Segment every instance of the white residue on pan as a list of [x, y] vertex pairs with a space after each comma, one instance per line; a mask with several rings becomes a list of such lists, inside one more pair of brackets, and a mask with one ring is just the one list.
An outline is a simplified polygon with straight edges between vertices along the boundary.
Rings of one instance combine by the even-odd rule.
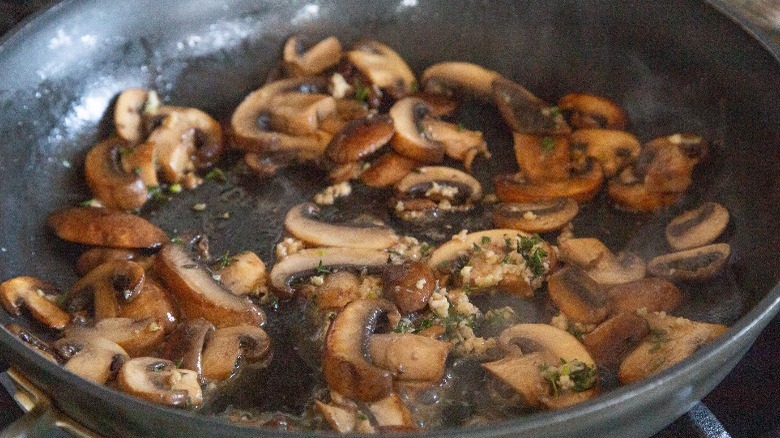
[[181, 40], [175, 43], [176, 50], [181, 51], [186, 51], [190, 54], [195, 55], [204, 55], [222, 49], [234, 47], [250, 38], [258, 32], [259, 26], [256, 20], [248, 17], [230, 21], [223, 21], [209, 25], [207, 29], [204, 33], [192, 34], [186, 36]]
[[313, 3], [305, 5], [299, 9], [291, 20], [290, 23], [294, 25], [302, 24], [313, 20], [319, 17], [320, 11], [320, 5]]

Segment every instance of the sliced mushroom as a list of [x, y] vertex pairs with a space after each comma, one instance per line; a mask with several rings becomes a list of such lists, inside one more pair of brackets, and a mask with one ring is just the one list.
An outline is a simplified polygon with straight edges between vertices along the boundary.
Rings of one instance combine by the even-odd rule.
[[427, 136], [434, 140], [444, 144], [445, 154], [449, 157], [463, 162], [465, 168], [470, 171], [474, 159], [478, 154], [482, 154], [486, 156], [490, 155], [487, 148], [487, 144], [483, 137], [483, 132], [465, 129], [460, 125], [439, 120], [432, 117], [425, 117], [422, 122]]
[[618, 378], [621, 384], [628, 384], [647, 377], [683, 360], [695, 352], [700, 348], [723, 334], [729, 328], [724, 325], [693, 321], [660, 313], [647, 314], [647, 320], [650, 326], [650, 335], [645, 338], [642, 343], [625, 358], [619, 367]]
[[636, 162], [635, 174], [646, 185], [648, 190], [652, 192], [684, 192], [691, 183], [693, 168], [708, 154], [709, 144], [700, 136], [692, 134], [675, 134], [655, 139], [647, 143], [642, 150]]
[[118, 387], [123, 391], [155, 403], [179, 407], [199, 406], [202, 402], [202, 391], [195, 371], [183, 369], [178, 369], [172, 361], [150, 357], [145, 357], [128, 360], [122, 367], [117, 376]]
[[424, 263], [417, 261], [407, 261], [398, 265], [388, 265], [382, 273], [383, 295], [394, 302], [403, 315], [423, 309], [436, 288], [436, 278], [432, 270]]
[[562, 97], [558, 102], [558, 106], [573, 127], [577, 129], [592, 128], [598, 128], [620, 130], [625, 129], [628, 121], [625, 113], [616, 103], [604, 97], [587, 94], [575, 93], [571, 93]]
[[365, 299], [350, 302], [332, 322], [326, 336], [322, 362], [322, 367], [325, 379], [330, 389], [350, 398], [365, 401], [377, 401], [392, 393], [393, 373], [371, 363], [369, 354], [366, 350], [369, 337], [374, 330], [380, 315], [395, 311], [393, 304], [384, 300]]
[[456, 169], [444, 166], [426, 166], [409, 173], [395, 185], [398, 196], [392, 200], [396, 214], [405, 220], [417, 218], [416, 213], [430, 211], [468, 210], [482, 198], [482, 187], [478, 180], [464, 172]]
[[165, 232], [145, 219], [133, 214], [102, 208], [80, 207], [73, 207], [51, 213], [48, 218], [47, 223], [61, 239], [81, 244], [133, 249], [154, 248], [169, 240]]
[[443, 160], [445, 149], [445, 144], [430, 137], [422, 121], [429, 115], [431, 110], [423, 100], [415, 97], [407, 97], [396, 102], [389, 111], [389, 115], [393, 120], [395, 132], [390, 142], [393, 149], [400, 154], [409, 158], [426, 163], [438, 163]]
[[135, 250], [115, 248], [99, 247], [93, 247], [88, 249], [79, 256], [76, 265], [76, 269], [79, 275], [83, 276], [88, 272], [98, 266], [108, 261], [121, 260], [132, 260], [144, 264], [147, 260], [140, 256], [139, 252]]
[[130, 146], [118, 138], [112, 137], [99, 143], [90, 149], [86, 157], [84, 166], [85, 172], [85, 178], [93, 194], [105, 207], [122, 210], [130, 210], [138, 208], [144, 204], [148, 197], [148, 189], [141, 177], [133, 172], [125, 172], [121, 163], [121, 151]]
[[398, 394], [393, 393], [388, 396], [378, 401], [369, 404], [368, 407], [378, 427], [380, 432], [391, 432], [412, 431], [418, 428], [409, 409]]
[[66, 307], [71, 313], [83, 309], [92, 303], [94, 309], [94, 316], [97, 321], [107, 318], [113, 318], [118, 316], [120, 311], [120, 304], [128, 303], [135, 299], [141, 292], [145, 278], [145, 270], [141, 265], [132, 261], [118, 260], [104, 263], [93, 269], [71, 286], [66, 299]]
[[612, 257], [611, 251], [599, 240], [595, 238], [571, 238], [559, 243], [559, 252], [562, 260], [575, 265], [586, 270], [594, 268], [601, 260]]
[[361, 269], [368, 268], [380, 268], [388, 263], [388, 255], [385, 251], [373, 249], [335, 248], [328, 248], [305, 249], [288, 256], [274, 264], [270, 274], [270, 283], [275, 290], [284, 295], [290, 296], [294, 293], [291, 284], [295, 277], [300, 277], [326, 271], [331, 272], [343, 267], [353, 267]]
[[234, 372], [240, 361], [251, 363], [257, 362], [267, 358], [271, 351], [271, 342], [269, 337], [262, 328], [250, 326], [239, 326], [233, 327], [219, 328], [209, 335], [202, 353], [202, 374], [205, 378], [218, 381], [229, 378]]
[[56, 352], [49, 344], [38, 337], [30, 330], [18, 324], [10, 323], [5, 326], [6, 329], [35, 351], [51, 362], [57, 363], [58, 361]]
[[200, 376], [202, 372], [202, 352], [208, 335], [215, 330], [214, 325], [202, 318], [198, 318], [180, 323], [168, 338], [163, 349], [162, 358], [169, 360], [177, 364], [177, 367], [195, 371]]
[[472, 96], [481, 100], [488, 101], [492, 98], [493, 81], [501, 76], [497, 72], [487, 69], [476, 64], [465, 62], [441, 62], [428, 67], [423, 73], [421, 79], [422, 88], [427, 93], [449, 96], [458, 95]]
[[285, 220], [285, 227], [290, 234], [299, 239], [316, 246], [342, 247], [372, 249], [383, 249], [394, 245], [399, 238], [392, 229], [386, 225], [371, 223], [330, 223], [320, 219], [320, 209], [316, 204], [308, 203], [295, 205], [287, 214]]
[[714, 276], [724, 265], [728, 259], [731, 251], [730, 245], [725, 243], [718, 243], [692, 249], [676, 252], [655, 257], [648, 262], [648, 270], [651, 274], [669, 279], [673, 281], [702, 281]]
[[169, 289], [177, 298], [183, 314], [189, 319], [201, 317], [212, 323], [217, 327], [226, 327], [244, 324], [249, 325], [262, 325], [265, 320], [265, 315], [262, 309], [254, 304], [247, 298], [234, 295], [217, 281], [213, 277], [193, 256], [191, 252], [182, 245], [174, 244], [167, 244], [162, 247], [155, 262], [155, 271]]
[[606, 292], [603, 287], [592, 279], [583, 271], [576, 267], [568, 266], [551, 275], [548, 282], [548, 294], [553, 303], [568, 317], [577, 322], [595, 324], [602, 322], [607, 316], [609, 309]]
[[167, 291], [153, 278], [145, 276], [140, 292], [137, 296], [128, 302], [119, 301], [119, 307], [116, 316], [138, 320], [149, 317], [153, 318], [156, 322], [166, 334], [171, 332], [175, 327], [179, 320], [178, 309], [172, 298]]
[[727, 226], [729, 219], [728, 210], [720, 204], [713, 202], [706, 202], [697, 208], [687, 211], [672, 219], [666, 228], [665, 235], [668, 243], [673, 249], [682, 250], [703, 246], [712, 242], [720, 236]]
[[317, 409], [333, 430], [339, 433], [348, 433], [355, 432], [358, 421], [358, 417], [356, 409], [353, 407], [344, 407], [326, 403], [316, 400], [314, 402]]
[[268, 290], [267, 287], [268, 274], [264, 262], [254, 253], [250, 251], [245, 251], [229, 257], [215, 273], [220, 277], [220, 282], [231, 291], [234, 295], [258, 295]]
[[638, 345], [650, 332], [650, 327], [645, 319], [633, 313], [619, 313], [600, 324], [592, 331], [582, 336], [583, 343], [595, 360], [598, 365], [612, 369], [617, 368], [624, 357]]
[[429, 107], [431, 115], [437, 118], [441, 117], [452, 116], [459, 106], [459, 102], [452, 97], [442, 94], [431, 93], [425, 91], [415, 93], [414, 96], [423, 100]]
[[367, 185], [373, 187], [384, 187], [394, 185], [422, 163], [390, 151], [389, 151], [372, 162], [369, 168], [362, 172], [360, 177], [362, 182]]
[[123, 91], [119, 96], [114, 107], [114, 122], [117, 133], [117, 135], [131, 144], [139, 144], [145, 136], [143, 111], [147, 104], [149, 93], [147, 90], [138, 88], [131, 88]]
[[620, 173], [619, 177], [611, 179], [608, 184], [608, 193], [617, 208], [632, 212], [651, 212], [674, 204], [680, 197], [682, 193], [676, 192], [663, 192], [651, 191], [648, 186], [637, 179], [633, 174], [633, 169], [629, 167]]
[[544, 102], [522, 86], [508, 79], [501, 77], [496, 77], [492, 84], [493, 99], [507, 125], [515, 132], [521, 133], [543, 135], [557, 135], [570, 133], [570, 129], [561, 112], [555, 107]]
[[616, 256], [605, 246], [599, 240], [591, 238], [572, 238], [559, 243], [561, 258], [585, 270], [588, 276], [601, 285], [608, 286], [630, 282], [644, 278], [647, 270], [646, 263], [638, 255], [628, 252], [621, 253]]
[[545, 136], [541, 135], [513, 132], [515, 155], [520, 171], [528, 181], [535, 182], [568, 180], [570, 175], [571, 160], [569, 135]]
[[347, 59], [373, 84], [380, 88], [385, 90], [396, 99], [400, 99], [412, 93], [416, 84], [414, 73], [399, 54], [385, 44], [372, 40], [363, 40], [354, 44], [352, 48], [347, 54]]
[[682, 300], [682, 292], [672, 283], [664, 279], [655, 277], [650, 277], [614, 286], [607, 290], [611, 308], [613, 313], [633, 313], [641, 309], [651, 312], [662, 311], [668, 312], [674, 310]]
[[159, 186], [159, 181], [157, 173], [158, 164], [158, 160], [155, 143], [151, 142], [145, 142], [132, 147], [127, 147], [120, 149], [120, 156], [121, 166], [127, 174], [132, 173], [139, 176], [148, 189], [152, 187]]
[[577, 202], [570, 198], [551, 198], [553, 199], [527, 203], [501, 203], [495, 206], [492, 213], [492, 222], [496, 227], [520, 230], [529, 233], [539, 233], [552, 231], [560, 229], [573, 220], [579, 210]]
[[0, 302], [9, 314], [16, 316], [20, 315], [22, 307], [26, 308], [35, 319], [50, 328], [57, 329], [62, 329], [70, 322], [70, 316], [55, 304], [46, 298], [46, 294], [55, 292], [55, 287], [34, 277], [22, 276], [9, 279], [0, 284]]
[[493, 179], [496, 195], [501, 202], [534, 202], [554, 198], [567, 197], [581, 203], [591, 200], [598, 192], [602, 184], [604, 175], [599, 163], [589, 160], [588, 164], [582, 172], [573, 174], [569, 179], [558, 181], [541, 181], [536, 183], [528, 181], [521, 175], [498, 175]]
[[641, 150], [641, 144], [637, 138], [628, 132], [609, 129], [579, 129], [572, 132], [570, 139], [572, 148], [581, 154], [595, 158], [600, 162], [606, 177], [610, 178], [637, 159]]
[[321, 285], [317, 286], [306, 286], [302, 288], [302, 291], [311, 302], [316, 302], [317, 309], [325, 312], [333, 310], [339, 311], [344, 307], [351, 302], [361, 298], [361, 281], [356, 274], [348, 271], [339, 271], [323, 275], [323, 281]]
[[271, 97], [269, 103], [269, 122], [271, 129], [275, 131], [298, 136], [313, 135], [317, 133], [322, 119], [336, 115], [336, 103], [332, 96], [320, 93], [292, 91], [278, 94]]
[[163, 343], [165, 333], [160, 324], [153, 317], [135, 321], [128, 318], [107, 318], [101, 320], [92, 328], [72, 327], [65, 330], [65, 337], [79, 338], [85, 336], [100, 337], [116, 343], [131, 357], [147, 356]]
[[375, 334], [370, 336], [368, 344], [369, 355], [373, 364], [379, 367], [393, 372], [396, 379], [404, 381], [422, 381], [435, 382], [440, 380], [444, 373], [447, 356], [452, 344], [414, 334], [388, 333], [386, 334]]
[[120, 368], [129, 358], [128, 354], [118, 345], [114, 342], [98, 336], [93, 332], [80, 332], [69, 337], [62, 338], [54, 343], [53, 347], [59, 357], [65, 362], [64, 367], [79, 376], [91, 381], [102, 384], [113, 379]]
[[283, 49], [283, 60], [288, 74], [295, 76], [310, 76], [318, 74], [334, 66], [340, 61], [342, 53], [342, 47], [338, 39], [334, 36], [326, 38], [306, 50], [303, 49], [299, 36], [295, 35], [288, 39]]
[[374, 115], [357, 119], [350, 122], [333, 137], [327, 147], [326, 154], [333, 162], [340, 164], [359, 161], [370, 155], [389, 142], [394, 133], [393, 119], [386, 115]]

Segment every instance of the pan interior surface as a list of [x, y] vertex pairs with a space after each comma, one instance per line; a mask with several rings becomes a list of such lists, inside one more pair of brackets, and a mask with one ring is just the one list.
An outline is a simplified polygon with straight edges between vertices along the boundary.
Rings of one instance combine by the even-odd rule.
[[[603, 95], [617, 101], [629, 115], [632, 130], [642, 142], [673, 132], [694, 132], [714, 142], [714, 154], [706, 168], [694, 174], [694, 185], [678, 205], [655, 216], [630, 214], [607, 207], [603, 194], [574, 221], [575, 233], [601, 238], [609, 247], [629, 249], [645, 257], [661, 251], [663, 227], [672, 216], [705, 200], [716, 200], [729, 209], [732, 223], [722, 238], [733, 246], [729, 267], [713, 287], [689, 289], [682, 311], [691, 318], [737, 326], [733, 332], [686, 363], [642, 384], [616, 390], [582, 406], [473, 429], [476, 436], [513, 436], [519, 433], [593, 435], [649, 434], [667, 424], [716, 385], [748, 347], [761, 328], [753, 326], [758, 315], [765, 325], [779, 306], [780, 258], [770, 256], [780, 245], [780, 181], [777, 170], [780, 166], [780, 70], [776, 60], [737, 26], [703, 3], [668, 1], [629, 4], [599, 1], [523, 2], [504, 1], [263, 2], [241, 1], [209, 2], [185, 0], [173, 8], [157, 2], [65, 2], [37, 17], [2, 42], [0, 53], [0, 212], [0, 279], [29, 274], [65, 287], [76, 279], [72, 264], [84, 247], [58, 241], [45, 226], [46, 215], [90, 198], [81, 170], [87, 149], [113, 131], [111, 107], [121, 89], [141, 87], [157, 90], [166, 103], [200, 108], [224, 121], [246, 94], [260, 86], [278, 59], [288, 36], [302, 33], [313, 40], [335, 34], [345, 45], [362, 38], [377, 39], [396, 49], [418, 74], [431, 63], [450, 60], [470, 61], [505, 74], [548, 102], [574, 91]], [[142, 213], [172, 235], [203, 232], [209, 236], [213, 255], [252, 249], [268, 264], [274, 259], [272, 250], [283, 234], [282, 218], [292, 205], [310, 197], [324, 186], [322, 171], [312, 167], [295, 167], [268, 181], [234, 172], [225, 184], [209, 183], [168, 203], [153, 203]], [[142, 410], [152, 406], [102, 387], [87, 385], [26, 350], [6, 332], [0, 331], [0, 351], [30, 373], [32, 379], [54, 393], [61, 408], [103, 434], [114, 434], [126, 426], [136, 435], [206, 433], [217, 436], [257, 434], [253, 428], [229, 426], [222, 420], [164, 408]], [[511, 136], [493, 109], [479, 106], [464, 110], [465, 125], [484, 130], [494, 159], [477, 162], [476, 176], [488, 187], [491, 174], [514, 169]], [[292, 384], [255, 391], [264, 381], [240, 380], [247, 406], [260, 401], [274, 409], [301, 410], [302, 399], [290, 395], [316, 374], [291, 355], [285, 364], [299, 374]], [[375, 192], [357, 193], [383, 210]], [[460, 231], [448, 229], [427, 237], [444, 239]], [[214, 206], [201, 213], [189, 208], [198, 202]], [[2, 324], [17, 320], [0, 311]], [[431, 431], [432, 437], [453, 432]], [[228, 402], [211, 407], [219, 412]]]

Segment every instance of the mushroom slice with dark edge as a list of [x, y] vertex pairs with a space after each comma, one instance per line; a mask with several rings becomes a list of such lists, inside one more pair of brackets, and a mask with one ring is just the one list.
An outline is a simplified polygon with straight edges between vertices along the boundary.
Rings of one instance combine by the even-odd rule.
[[583, 345], [570, 333], [547, 324], [517, 324], [504, 330], [499, 337], [498, 344], [509, 356], [497, 361], [482, 364], [492, 375], [505, 382], [522, 396], [527, 404], [538, 407], [542, 406], [553, 409], [560, 408], [584, 401], [598, 394], [598, 378], [594, 361]]
[[669, 279], [673, 281], [702, 281], [714, 276], [724, 265], [728, 259], [731, 251], [730, 245], [725, 243], [718, 243], [696, 248], [667, 254], [655, 257], [648, 262], [648, 270], [651, 274]]
[[130, 357], [146, 356], [156, 350], [163, 342], [165, 333], [160, 324], [153, 318], [147, 318], [136, 321], [126, 318], [108, 318], [100, 321], [93, 327], [87, 328], [74, 326], [65, 330], [65, 337], [79, 338], [86, 335], [103, 338], [114, 342], [125, 350]]
[[[340, 433], [348, 433], [355, 432], [364, 433], [412, 431], [418, 428], [409, 409], [398, 394], [393, 393], [377, 401], [360, 405], [363, 410], [359, 410], [357, 404], [337, 396], [331, 391], [331, 398], [336, 399], [333, 404], [325, 403], [315, 399], [315, 404], [318, 410], [333, 429]], [[365, 407], [369, 410], [370, 416], [366, 414]]]
[[117, 384], [120, 390], [158, 404], [180, 407], [188, 407], [197, 406], [202, 403], [202, 391], [195, 371], [177, 368], [175, 363], [167, 360], [150, 357], [144, 357], [128, 360], [122, 367], [117, 375]]
[[235, 371], [240, 362], [253, 363], [266, 359], [271, 351], [271, 342], [269, 337], [262, 328], [244, 325], [242, 326], [219, 328], [208, 335], [202, 354], [202, 374], [205, 378], [218, 381], [229, 378]]
[[335, 163], [340, 164], [359, 161], [367, 157], [389, 142], [395, 132], [392, 118], [386, 115], [376, 115], [364, 117], [348, 122], [331, 140], [326, 149], [326, 156]]
[[616, 369], [624, 357], [638, 345], [650, 332], [650, 327], [645, 319], [633, 313], [619, 313], [600, 324], [592, 331], [582, 336], [583, 343], [598, 365], [611, 369]]
[[[171, 332], [175, 327], [179, 319], [178, 307], [170, 295], [168, 291], [163, 288], [158, 281], [149, 276], [145, 276], [140, 292], [132, 300], [117, 299], [118, 308], [115, 316], [137, 320], [152, 317], [160, 327], [166, 334]], [[120, 298], [119, 294], [114, 297]]]
[[368, 186], [375, 187], [384, 187], [394, 185], [420, 165], [421, 163], [413, 159], [405, 157], [394, 152], [389, 151], [372, 161], [368, 169], [362, 172], [360, 176], [361, 181]]
[[630, 282], [644, 278], [647, 271], [647, 264], [637, 255], [630, 252], [623, 252], [615, 256], [602, 242], [594, 238], [572, 238], [559, 243], [560, 254], [562, 259], [579, 267], [585, 271], [587, 275], [601, 285], [608, 286]]
[[683, 192], [688, 188], [692, 181], [693, 168], [708, 154], [709, 144], [700, 136], [692, 134], [680, 133], [658, 138], [646, 143], [637, 159], [635, 167], [635, 173], [651, 192]]
[[729, 328], [724, 325], [694, 321], [683, 318], [667, 315], [661, 312], [648, 314], [646, 318], [650, 327], [650, 333], [637, 348], [632, 351], [621, 363], [618, 374], [619, 381], [623, 384], [628, 384], [647, 377], [679, 362], [691, 355], [704, 345], [722, 335]]
[[526, 179], [532, 182], [555, 181], [569, 180], [571, 167], [570, 141], [568, 135], [541, 135], [513, 132], [515, 157], [520, 171]]
[[583, 171], [572, 174], [567, 180], [530, 182], [521, 174], [509, 174], [497, 175], [493, 180], [496, 195], [501, 202], [534, 202], [553, 198], [566, 197], [571, 198], [580, 203], [591, 200], [598, 192], [603, 181], [603, 172], [599, 163], [594, 160], [589, 160]]
[[214, 325], [202, 318], [198, 318], [180, 323], [167, 339], [162, 354], [162, 358], [167, 359], [177, 364], [178, 367], [195, 371], [200, 376], [202, 372], [202, 352], [208, 335], [215, 330]]
[[422, 88], [427, 93], [449, 96], [470, 96], [485, 101], [492, 100], [493, 81], [501, 75], [496, 72], [475, 64], [466, 62], [443, 62], [429, 66], [423, 73], [421, 77]]
[[317, 205], [310, 203], [303, 203], [295, 206], [287, 213], [284, 224], [287, 231], [295, 237], [315, 246], [361, 248], [370, 249], [384, 249], [393, 245], [399, 240], [393, 229], [385, 225], [370, 223], [361, 224], [357, 223], [334, 223], [326, 222], [320, 219], [320, 209]]
[[345, 248], [332, 247], [326, 248], [304, 249], [286, 257], [274, 265], [270, 274], [270, 284], [277, 292], [285, 296], [292, 296], [294, 292], [291, 283], [295, 278], [308, 275], [316, 275], [320, 273], [328, 273], [344, 267], [352, 267], [362, 269], [380, 268], [388, 263], [388, 253], [384, 251], [375, 249]]
[[86, 379], [102, 384], [112, 380], [123, 363], [129, 359], [128, 354], [116, 343], [99, 336], [93, 332], [83, 331], [61, 339], [53, 343], [53, 348], [64, 362], [64, 367], [74, 373]]
[[354, 44], [351, 50], [347, 52], [347, 59], [374, 85], [386, 91], [396, 99], [400, 99], [412, 93], [417, 83], [413, 72], [400, 55], [387, 45], [373, 40], [363, 40]]
[[383, 295], [394, 302], [402, 314], [406, 314], [421, 310], [427, 305], [429, 299], [436, 288], [436, 278], [433, 272], [425, 263], [418, 261], [406, 261], [401, 264], [387, 266], [382, 273]]
[[84, 167], [86, 181], [94, 195], [105, 207], [122, 210], [133, 210], [143, 205], [148, 200], [148, 189], [140, 176], [133, 172], [124, 172], [121, 161], [121, 151], [131, 146], [127, 143], [115, 137], [110, 137], [91, 148], [86, 157]]
[[626, 128], [628, 121], [627, 117], [622, 108], [612, 101], [604, 97], [594, 95], [578, 93], [571, 93], [562, 97], [558, 102], [558, 106], [572, 126], [577, 129], [592, 128], [599, 128], [621, 130]]
[[570, 198], [552, 198], [552, 199], [526, 203], [498, 203], [492, 211], [492, 222], [496, 227], [514, 229], [532, 233], [539, 233], [552, 231], [560, 229], [573, 220], [579, 210], [577, 202]]
[[497, 77], [492, 84], [493, 99], [503, 118], [507, 124], [514, 132], [530, 134], [547, 135], [568, 134], [570, 129], [563, 116], [558, 108], [548, 104], [517, 83], [503, 77]]
[[427, 136], [434, 140], [444, 144], [445, 154], [449, 157], [461, 161], [466, 169], [470, 171], [472, 166], [473, 161], [478, 154], [482, 154], [488, 157], [490, 156], [482, 132], [465, 129], [462, 125], [443, 121], [430, 117], [426, 117], [422, 121]]
[[66, 307], [69, 311], [74, 312], [81, 310], [91, 304], [94, 309], [95, 320], [117, 317], [119, 313], [120, 304], [128, 303], [135, 299], [141, 292], [145, 279], [145, 270], [140, 264], [126, 260], [119, 260], [105, 262], [92, 270], [72, 285], [66, 297]]
[[49, 344], [38, 337], [30, 330], [18, 324], [11, 323], [4, 326], [7, 330], [18, 338], [37, 353], [41, 355], [51, 362], [58, 363], [57, 354]]
[[[478, 180], [464, 172], [450, 167], [442, 166], [426, 166], [417, 169], [409, 173], [396, 184], [397, 199], [393, 199], [395, 212], [403, 219], [415, 219], [415, 212], [429, 210], [468, 210], [482, 198], [482, 187]], [[416, 208], [416, 204], [420, 204], [423, 208]]]
[[697, 208], [683, 213], [670, 221], [665, 230], [666, 240], [673, 249], [678, 250], [689, 249], [706, 245], [718, 238], [727, 226], [729, 219], [729, 214], [726, 208], [715, 202], [706, 202]]
[[664, 311], [668, 312], [673, 310], [681, 303], [683, 296], [679, 288], [672, 283], [665, 279], [656, 277], [649, 277], [635, 281], [614, 286], [608, 289], [607, 293], [612, 313], [632, 313], [643, 309], [648, 312]]
[[445, 151], [445, 144], [431, 138], [425, 127], [423, 120], [430, 114], [430, 109], [424, 101], [415, 97], [407, 97], [396, 102], [389, 110], [389, 115], [393, 120], [395, 132], [390, 142], [393, 149], [400, 154], [409, 158], [426, 163], [438, 163], [443, 160]]
[[26, 308], [35, 319], [50, 328], [57, 329], [63, 329], [70, 321], [69, 315], [46, 297], [47, 293], [55, 292], [55, 287], [34, 277], [22, 276], [9, 279], [0, 284], [0, 302], [9, 314], [16, 316], [20, 315], [22, 307]]
[[132, 260], [143, 264], [148, 262], [149, 258], [143, 257], [137, 250], [105, 247], [91, 247], [82, 253], [79, 257], [76, 264], [76, 269], [79, 275], [83, 276], [88, 272], [98, 266], [108, 261], [119, 260]]
[[156, 272], [170, 291], [177, 298], [183, 314], [189, 319], [201, 317], [212, 323], [217, 327], [227, 327], [245, 324], [250, 325], [262, 325], [265, 320], [265, 315], [262, 309], [251, 302], [248, 298], [236, 296], [214, 279], [211, 273], [196, 260], [193, 253], [182, 245], [170, 243], [163, 246], [158, 255], [154, 267]]
[[154, 248], [169, 240], [165, 232], [145, 219], [133, 214], [103, 208], [81, 207], [72, 207], [51, 213], [47, 220], [48, 224], [61, 239], [71, 242], [91, 245], [131, 249]]
[[333, 117], [336, 113], [336, 103], [332, 96], [327, 94], [291, 91], [277, 94], [271, 97], [269, 103], [269, 122], [271, 129], [275, 131], [298, 136], [312, 135], [317, 134], [322, 120], [328, 117]]
[[283, 60], [288, 74], [295, 76], [309, 76], [318, 74], [334, 66], [340, 61], [342, 54], [342, 46], [338, 39], [334, 36], [323, 39], [316, 44], [304, 51], [300, 36], [295, 35], [289, 38], [285, 44], [283, 50]]
[[607, 190], [610, 197], [617, 207], [624, 210], [632, 212], [651, 212], [674, 204], [681, 196], [681, 192], [666, 192], [654, 191], [639, 179], [636, 175], [633, 167], [628, 167], [621, 172], [617, 177], [609, 181]]
[[574, 151], [573, 155], [579, 154], [595, 158], [600, 162], [606, 177], [610, 178], [637, 159], [641, 150], [641, 144], [635, 136], [625, 131], [606, 129], [580, 129], [573, 131], [570, 137], [571, 146]]
[[236, 295], [259, 295], [267, 291], [267, 285], [268, 275], [266, 267], [263, 261], [254, 252], [248, 251], [244, 251], [231, 256], [226, 255], [218, 260], [214, 270], [219, 277], [221, 283]]
[[379, 367], [393, 372], [396, 379], [404, 381], [422, 381], [435, 382], [440, 380], [444, 374], [446, 360], [451, 347], [450, 343], [415, 334], [388, 333], [384, 334], [374, 334], [369, 337], [368, 347], [369, 355], [373, 364]]
[[605, 319], [609, 311], [609, 305], [606, 293], [603, 287], [592, 279], [583, 271], [575, 266], [567, 266], [550, 276], [548, 283], [548, 293], [551, 300], [566, 316], [577, 322], [591, 324], [598, 324]]
[[424, 91], [415, 93], [414, 96], [420, 98], [428, 105], [431, 115], [436, 118], [452, 116], [459, 107], [459, 102], [453, 97], [442, 94], [436, 94]]
[[146, 134], [144, 127], [144, 120], [143, 113], [149, 97], [149, 93], [147, 90], [138, 88], [131, 88], [123, 91], [119, 96], [114, 107], [114, 123], [116, 130], [118, 136], [134, 145], [140, 143]]
[[368, 402], [380, 400], [390, 394], [393, 389], [393, 373], [371, 363], [367, 345], [379, 319], [384, 314], [397, 311], [390, 301], [374, 299], [362, 299], [351, 302], [333, 320], [326, 335], [322, 361], [322, 367], [325, 380], [331, 391], [335, 391], [349, 398]]

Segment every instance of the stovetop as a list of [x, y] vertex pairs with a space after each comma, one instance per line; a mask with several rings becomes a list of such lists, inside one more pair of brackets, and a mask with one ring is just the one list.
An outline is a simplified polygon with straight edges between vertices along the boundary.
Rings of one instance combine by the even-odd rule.
[[[768, 326], [742, 360], [728, 376], [707, 396], [689, 412], [657, 434], [656, 438], [689, 437], [723, 438], [728, 436], [765, 438], [780, 437], [780, 383], [778, 379], [780, 367], [780, 316], [777, 316]], [[770, 29], [774, 26], [777, 40], [780, 44], [780, 2], [775, 7], [771, 2], [777, 0], [727, 0], [736, 8], [743, 11], [747, 17]], [[0, 35], [30, 13], [53, 2], [53, 0], [30, 0], [0, 1]], [[0, 434], [9, 425], [22, 416], [22, 411], [6, 391], [0, 387]], [[0, 357], [0, 371], [7, 369], [7, 364]], [[756, 10], [761, 7], [766, 8], [762, 12]], [[767, 11], [777, 13], [772, 16]]]

